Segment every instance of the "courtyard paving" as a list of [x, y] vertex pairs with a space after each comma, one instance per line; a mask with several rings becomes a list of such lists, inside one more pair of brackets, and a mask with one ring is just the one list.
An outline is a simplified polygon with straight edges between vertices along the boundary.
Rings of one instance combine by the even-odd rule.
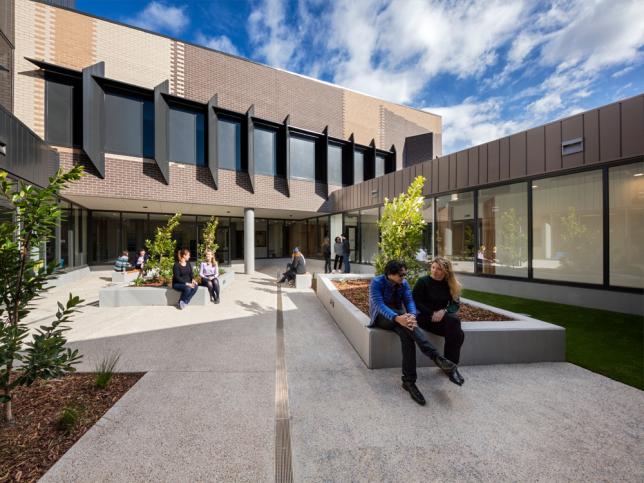
[[[282, 291], [285, 361], [287, 373], [292, 472], [295, 481], [644, 481], [644, 392], [566, 363], [481, 366], [463, 367], [466, 384], [459, 389], [435, 368], [420, 368], [418, 385], [429, 403], [424, 407], [417, 406], [399, 386], [399, 369], [367, 370], [311, 290], [286, 289]], [[45, 475], [42, 481], [275, 481], [275, 446], [277, 330], [278, 293], [273, 278], [277, 266], [266, 266], [252, 275], [244, 275], [238, 265], [235, 281], [223, 294], [221, 304], [178, 311], [172, 307], [99, 308], [90, 304], [77, 316], [69, 333], [70, 344], [85, 354], [80, 370], [90, 372], [101, 357], [115, 350], [121, 354], [122, 371], [143, 371], [147, 374]], [[50, 291], [31, 318], [34, 322], [70, 290], [82, 293], [89, 303], [97, 300], [97, 288], [108, 283], [109, 272], [94, 272], [87, 279]]]

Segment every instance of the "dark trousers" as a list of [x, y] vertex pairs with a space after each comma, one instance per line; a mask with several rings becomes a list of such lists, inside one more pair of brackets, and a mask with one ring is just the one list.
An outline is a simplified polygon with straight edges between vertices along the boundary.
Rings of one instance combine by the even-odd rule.
[[334, 264], [333, 270], [338, 270], [342, 268], [343, 260], [343, 256], [341, 255], [335, 255]]
[[217, 300], [219, 299], [220, 289], [219, 282], [217, 278], [211, 279], [201, 278], [201, 285], [207, 287], [211, 298]]
[[[402, 380], [405, 382], [415, 383], [417, 378], [416, 363], [416, 349], [416, 344], [426, 356], [433, 360], [438, 355], [438, 351], [428, 339], [422, 330], [418, 326], [412, 331], [402, 326], [394, 321], [388, 319], [381, 315], [376, 318], [375, 325], [379, 328], [396, 332], [400, 338], [402, 350]], [[402, 314], [402, 309], [397, 313]]]
[[464, 341], [464, 333], [461, 327], [461, 319], [452, 313], [446, 313], [440, 322], [431, 322], [431, 315], [420, 314], [417, 319], [419, 327], [427, 331], [445, 338], [444, 349], [444, 357], [457, 364], [459, 364], [461, 347]]
[[350, 273], [350, 255], [347, 255], [343, 257], [344, 259], [344, 273]]
[[325, 273], [330, 273], [331, 271], [331, 258], [329, 257], [325, 257], [325, 262], [324, 269]]
[[187, 305], [198, 290], [198, 286], [190, 287], [184, 283], [174, 283], [172, 288], [180, 292], [181, 292], [180, 301], [182, 301]]
[[282, 278], [279, 282], [289, 281], [290, 282], [295, 280], [296, 275], [296, 271], [290, 268], [287, 271], [282, 274]]

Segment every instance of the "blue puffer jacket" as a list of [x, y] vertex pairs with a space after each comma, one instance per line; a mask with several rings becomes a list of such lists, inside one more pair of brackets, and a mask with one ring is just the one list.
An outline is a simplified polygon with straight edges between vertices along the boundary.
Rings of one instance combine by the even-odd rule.
[[381, 314], [388, 319], [393, 320], [398, 314], [386, 304], [392, 303], [395, 289], [401, 291], [400, 298], [407, 312], [412, 314], [417, 315], [417, 310], [412, 295], [411, 288], [406, 280], [400, 285], [394, 283], [387, 279], [386, 275], [381, 275], [374, 278], [370, 285], [369, 309], [371, 318], [369, 327], [373, 327], [377, 316]]

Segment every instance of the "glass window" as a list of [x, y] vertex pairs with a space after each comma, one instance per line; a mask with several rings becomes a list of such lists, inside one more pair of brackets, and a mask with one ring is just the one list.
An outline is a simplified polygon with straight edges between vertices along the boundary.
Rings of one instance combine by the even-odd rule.
[[205, 141], [204, 116], [203, 112], [172, 106], [169, 110], [169, 137], [168, 141], [169, 159], [176, 162], [205, 166], [205, 156], [204, 149]]
[[527, 183], [518, 183], [479, 191], [478, 206], [478, 222], [479, 246], [476, 251], [476, 267], [478, 273], [528, 277], [528, 253]]
[[241, 218], [230, 218], [230, 232], [231, 254], [233, 260], [243, 260], [244, 256], [244, 220]]
[[328, 185], [342, 186], [342, 147], [331, 143], [328, 146]]
[[[228, 244], [229, 232], [229, 219], [226, 217], [218, 217], [218, 223], [215, 242], [218, 246], [215, 256], [219, 264], [230, 264]], [[203, 243], [203, 231], [206, 225], [210, 220], [211, 216], [197, 216], [198, 243]]]
[[344, 214], [344, 228], [343, 232], [347, 237], [349, 241], [350, 247], [350, 256], [349, 260], [352, 262], [357, 262], [358, 258], [359, 247], [357, 243], [359, 239], [358, 224], [358, 212], [352, 212], [354, 213]]
[[319, 238], [317, 218], [307, 220], [307, 243], [306, 252], [309, 257], [315, 257], [320, 258], [322, 257], [321, 244]]
[[[113, 264], [116, 259], [125, 248], [122, 246], [120, 232], [121, 227], [120, 218], [120, 213], [116, 212], [107, 212], [93, 211], [91, 218], [91, 236], [89, 237], [92, 242], [92, 261], [95, 263]], [[61, 246], [61, 251], [62, 257], [66, 258], [67, 246]], [[67, 229], [61, 225], [61, 238]], [[67, 265], [67, 261], [65, 258], [63, 267]]]
[[359, 236], [361, 247], [360, 251], [361, 263], [373, 263], [378, 252], [379, 234], [378, 222], [379, 214], [379, 208], [371, 208], [373, 209], [363, 210], [360, 213], [360, 236]]
[[281, 220], [268, 220], [268, 245], [269, 243], [268, 252], [268, 257], [271, 258], [282, 257], [286, 256], [284, 249], [284, 222]]
[[255, 173], [260, 174], [275, 176], [277, 165], [277, 132], [270, 129], [255, 126], [254, 133], [254, 143]]
[[315, 139], [302, 137], [291, 136], [289, 141], [290, 145], [290, 163], [291, 177], [315, 181]]
[[71, 146], [80, 146], [82, 142], [82, 103], [80, 82], [70, 78], [47, 75], [45, 87], [45, 137], [47, 142], [54, 145]]
[[322, 250], [322, 246], [324, 242], [325, 238], [329, 238], [329, 242], [331, 243], [331, 249], [333, 249], [333, 242], [330, 238], [329, 227], [329, 217], [327, 216], [317, 218], [318, 222], [318, 245], [319, 249], [320, 257], [323, 257]]
[[219, 117], [217, 126], [218, 132], [217, 144], [219, 168], [232, 170], [241, 171], [241, 122], [233, 120]]
[[255, 221], [255, 258], [265, 258], [268, 256], [267, 239], [267, 220], [259, 219]]
[[113, 92], [106, 92], [105, 97], [105, 152], [137, 156], [154, 157], [154, 105], [152, 101], [129, 94]]
[[609, 222], [610, 232], [609, 238], [610, 254], [609, 283], [616, 286], [644, 288], [644, 162], [609, 169]]
[[533, 181], [533, 270], [534, 278], [599, 284], [603, 283], [602, 224], [602, 175], [600, 170]]
[[[306, 252], [307, 242], [307, 224], [306, 219], [302, 221], [286, 221], [285, 226], [287, 234], [287, 245], [284, 256], [289, 257], [291, 256], [293, 248], [297, 247]], [[303, 253], [304, 257], [310, 256], [309, 253]]]
[[180, 223], [175, 229], [172, 235], [173, 239], [177, 241], [176, 246], [177, 250], [185, 248], [190, 250], [191, 258], [193, 264], [197, 262], [197, 235], [196, 216], [184, 215], [180, 219]]
[[375, 161], [375, 177], [383, 176], [385, 173], [385, 157], [382, 155], [376, 154]]
[[146, 235], [148, 234], [147, 225], [147, 219], [148, 215], [145, 213], [122, 213], [122, 224], [124, 240], [123, 247], [128, 250], [131, 259], [135, 259], [138, 253], [138, 251], [145, 248]]
[[354, 152], [354, 181], [353, 179], [354, 184], [361, 183], [364, 179], [364, 162], [365, 154], [364, 150], [359, 149], [355, 149]]
[[435, 233], [437, 249], [437, 255], [444, 256], [451, 260], [455, 271], [474, 273], [474, 233], [475, 226], [473, 214], [474, 209], [473, 200], [473, 191], [472, 192], [458, 193], [436, 198], [436, 229]]
[[423, 257], [429, 262], [434, 256], [434, 215], [433, 211], [434, 203], [433, 198], [426, 198], [424, 202], [423, 212], [422, 210], [423, 218], [426, 223], [423, 235], [422, 248], [424, 251]]

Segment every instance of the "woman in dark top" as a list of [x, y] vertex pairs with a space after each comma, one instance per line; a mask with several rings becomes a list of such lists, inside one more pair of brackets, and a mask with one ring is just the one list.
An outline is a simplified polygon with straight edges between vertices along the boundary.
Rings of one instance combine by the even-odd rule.
[[[460, 352], [464, 339], [464, 334], [461, 328], [461, 321], [456, 312], [448, 311], [448, 306], [452, 305], [451, 309], [457, 309], [458, 300], [461, 292], [461, 285], [457, 280], [453, 272], [451, 263], [447, 258], [437, 257], [432, 260], [430, 267], [430, 275], [422, 277], [416, 282], [413, 291], [413, 299], [419, 312], [417, 318], [418, 324], [423, 330], [445, 337], [444, 357], [458, 364], [460, 357]], [[454, 375], [462, 384], [464, 380], [457, 369]]]
[[184, 248], [178, 252], [178, 260], [173, 267], [173, 276], [172, 287], [181, 293], [178, 308], [182, 310], [188, 305], [191, 299], [198, 290], [198, 285], [193, 277], [193, 272], [191, 264], [189, 263], [190, 255], [190, 251]]
[[325, 237], [322, 246], [323, 258], [324, 256], [325, 263], [324, 267], [325, 273], [331, 273], [331, 249], [330, 242], [328, 237]]

